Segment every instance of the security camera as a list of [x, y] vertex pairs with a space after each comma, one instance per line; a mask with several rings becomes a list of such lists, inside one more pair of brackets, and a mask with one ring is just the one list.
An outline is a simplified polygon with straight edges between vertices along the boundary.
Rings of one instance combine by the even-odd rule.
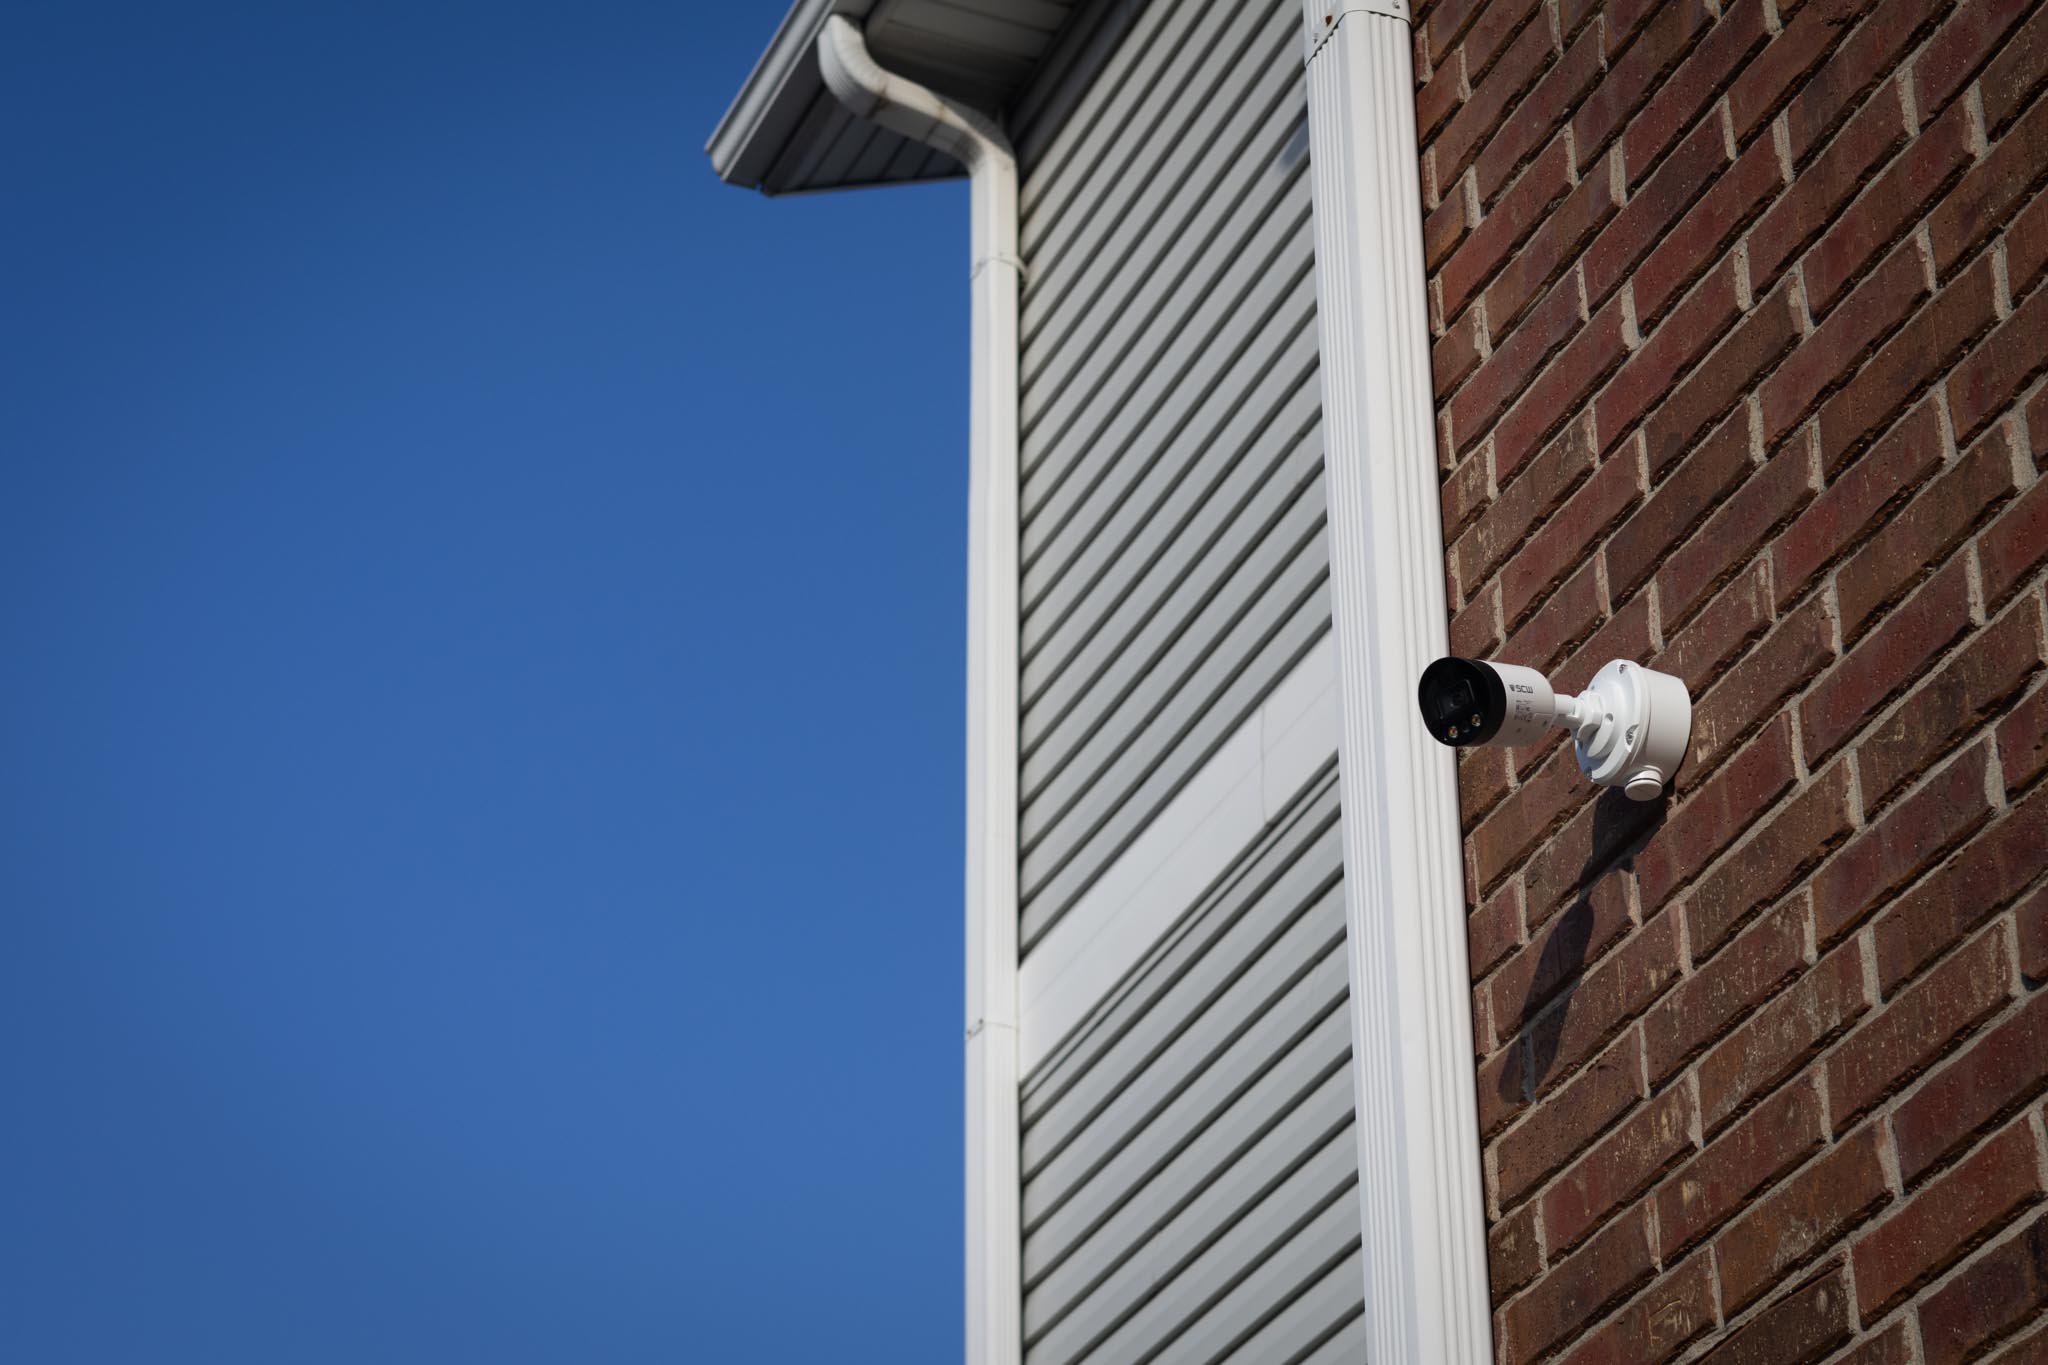
[[1572, 734], [1579, 768], [1596, 785], [1622, 788], [1631, 799], [1650, 802], [1661, 794], [1684, 756], [1690, 735], [1691, 703], [1681, 679], [1618, 659], [1603, 666], [1579, 696], [1559, 696], [1542, 673], [1527, 667], [1448, 657], [1433, 661], [1422, 673], [1418, 698], [1425, 725], [1432, 737], [1449, 746], [1520, 745], [1535, 741], [1554, 726]]

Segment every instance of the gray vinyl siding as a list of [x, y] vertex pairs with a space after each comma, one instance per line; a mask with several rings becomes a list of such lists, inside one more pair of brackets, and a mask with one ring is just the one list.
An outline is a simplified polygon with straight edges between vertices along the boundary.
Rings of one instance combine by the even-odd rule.
[[[1294, 0], [1119, 0], [1120, 23], [1076, 66], [1086, 85], [1034, 96], [1059, 115], [1031, 126], [1023, 193], [1022, 540], [1020, 939], [1027, 955], [1330, 629], [1313, 262], [1298, 5]], [[1087, 1020], [1024, 1080], [1022, 1142], [1026, 1345], [1030, 1362], [1356, 1360], [1362, 1295], [1335, 759], [1196, 904], [1175, 908], [1175, 927]]]
[[1027, 1079], [1023, 1097], [1024, 1311], [1029, 1361], [1241, 1360], [1275, 1362], [1303, 1358], [1349, 1324], [1362, 1309], [1362, 1276], [1330, 1273], [1358, 1255], [1359, 1236], [1340, 849], [1333, 764], [1078, 1038]]

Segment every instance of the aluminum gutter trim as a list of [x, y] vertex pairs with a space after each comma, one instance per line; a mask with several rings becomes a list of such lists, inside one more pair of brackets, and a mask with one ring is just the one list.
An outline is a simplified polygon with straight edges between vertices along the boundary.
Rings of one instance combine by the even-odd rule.
[[1453, 756], [1425, 733], [1412, 698], [1423, 666], [1449, 652], [1440, 494], [1426, 301], [1411, 25], [1393, 3], [1304, 0], [1333, 621], [1341, 714], [1340, 777], [1367, 1348], [1368, 1360], [1483, 1365], [1494, 1360], [1472, 1042], [1462, 847]]
[[815, 44], [825, 86], [854, 114], [959, 159], [969, 168], [972, 230], [966, 886], [965, 1090], [966, 1094], [966, 1362], [970, 1365], [1019, 1365], [1022, 1359], [1022, 1253], [1018, 1020], [1019, 524], [1019, 205], [1017, 164], [1009, 143], [994, 119], [883, 69], [869, 53], [861, 30], [844, 14], [826, 17]]

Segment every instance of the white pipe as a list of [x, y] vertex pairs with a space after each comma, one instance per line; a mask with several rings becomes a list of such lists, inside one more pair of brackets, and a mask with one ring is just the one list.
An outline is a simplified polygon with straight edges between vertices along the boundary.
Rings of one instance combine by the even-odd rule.
[[969, 1365], [1016, 1365], [1022, 1357], [1020, 1179], [1017, 1035], [1018, 509], [1019, 306], [1018, 191], [1015, 156], [995, 121], [880, 67], [868, 51], [859, 27], [834, 14], [817, 37], [817, 54], [826, 85], [852, 113], [960, 159], [970, 173], [972, 209], [972, 291], [966, 879], [966, 1360]]

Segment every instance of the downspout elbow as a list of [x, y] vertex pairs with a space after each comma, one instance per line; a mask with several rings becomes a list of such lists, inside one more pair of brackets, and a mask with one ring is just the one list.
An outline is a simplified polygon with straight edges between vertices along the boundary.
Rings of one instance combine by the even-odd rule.
[[871, 55], [861, 29], [844, 15], [832, 15], [818, 34], [816, 49], [821, 72], [828, 89], [850, 113], [958, 159], [970, 173], [975, 195], [975, 273], [994, 261], [1022, 272], [1017, 245], [1017, 167], [1013, 149], [997, 121], [980, 111], [945, 98], [918, 83], [885, 70]]

